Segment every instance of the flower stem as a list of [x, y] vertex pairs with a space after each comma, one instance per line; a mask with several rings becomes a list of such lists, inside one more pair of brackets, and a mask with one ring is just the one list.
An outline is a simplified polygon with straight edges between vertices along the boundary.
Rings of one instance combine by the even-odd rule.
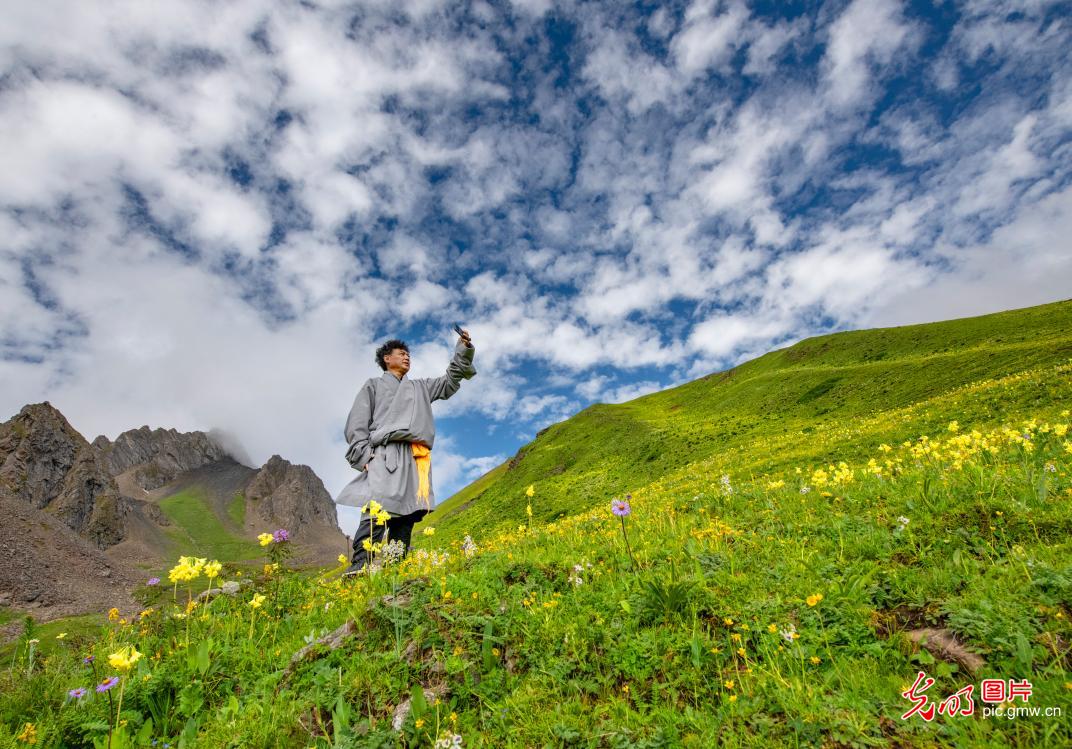
[[623, 536], [629, 556], [630, 557], [633, 569], [636, 569], [637, 567], [636, 561], [631, 550], [631, 547], [629, 543], [627, 534], [624, 516], [620, 516], [621, 524], [622, 524]]
[[[112, 697], [110, 689], [107, 691], [109, 703], [109, 712], [111, 712], [113, 705]], [[112, 735], [113, 731], [110, 725], [109, 727], [108, 742], [108, 747], [110, 749], [112, 740]]]
[[119, 695], [115, 721], [115, 731], [118, 731], [121, 710], [126, 680], [127, 680], [125, 675], [121, 678], [120, 687], [120, 691]]

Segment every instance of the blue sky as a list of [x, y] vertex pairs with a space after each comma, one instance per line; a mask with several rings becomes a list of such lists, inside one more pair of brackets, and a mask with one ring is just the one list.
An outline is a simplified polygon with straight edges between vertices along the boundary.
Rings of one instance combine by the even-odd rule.
[[442, 498], [511, 455], [541, 428], [596, 402], [618, 402], [725, 368], [805, 337], [837, 330], [931, 321], [1037, 304], [1072, 296], [1072, 69], [1069, 6], [1054, 2], [899, 3], [888, 0], [816, 3], [677, 2], [284, 2], [233, 0], [226, 2], [19, 3], [5, 10], [0, 43], [0, 368], [2, 419], [29, 402], [49, 399], [89, 438], [143, 425], [222, 431], [258, 466], [274, 453], [313, 467], [334, 495], [351, 478], [340, 429], [357, 388], [376, 371], [371, 355], [378, 342], [398, 335], [412, 344], [415, 376], [437, 375], [448, 362], [454, 320], [472, 330], [480, 374], [437, 411], [436, 490]]

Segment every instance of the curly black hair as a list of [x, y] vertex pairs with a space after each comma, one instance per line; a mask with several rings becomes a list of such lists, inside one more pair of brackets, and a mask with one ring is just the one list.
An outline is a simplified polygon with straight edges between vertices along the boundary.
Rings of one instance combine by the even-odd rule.
[[376, 362], [382, 371], [386, 371], [387, 367], [384, 361], [384, 357], [396, 349], [400, 349], [409, 352], [409, 348], [404, 341], [397, 339], [392, 339], [387, 341], [376, 350], [375, 354]]

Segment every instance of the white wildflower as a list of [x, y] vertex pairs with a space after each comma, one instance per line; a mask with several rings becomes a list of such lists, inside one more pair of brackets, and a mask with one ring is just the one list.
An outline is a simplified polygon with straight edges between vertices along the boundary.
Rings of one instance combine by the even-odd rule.
[[477, 553], [477, 547], [470, 535], [466, 535], [463, 540], [462, 547], [463, 552], [466, 558], [471, 558]]

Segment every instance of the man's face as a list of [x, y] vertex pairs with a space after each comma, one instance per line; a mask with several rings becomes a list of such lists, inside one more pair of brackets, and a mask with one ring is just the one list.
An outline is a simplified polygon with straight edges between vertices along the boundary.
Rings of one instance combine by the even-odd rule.
[[388, 354], [384, 356], [384, 360], [387, 367], [388, 371], [395, 372], [404, 375], [410, 370], [410, 358], [409, 354], [406, 350], [395, 348]]

